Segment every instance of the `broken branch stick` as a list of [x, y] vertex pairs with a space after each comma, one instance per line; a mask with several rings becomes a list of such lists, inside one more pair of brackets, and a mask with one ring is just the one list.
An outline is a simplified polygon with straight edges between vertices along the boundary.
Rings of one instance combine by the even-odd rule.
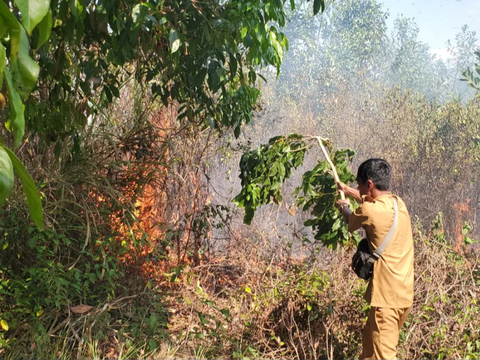
[[[338, 174], [334, 165], [330, 158], [330, 157], [324, 145], [323, 144], [323, 140], [321, 137], [317, 136], [314, 138], [316, 138], [322, 150], [327, 161], [332, 169], [333, 173], [336, 183], [339, 183], [340, 181]], [[345, 195], [343, 191], [341, 190], [339, 190], [341, 199], [344, 200], [345, 200]]]

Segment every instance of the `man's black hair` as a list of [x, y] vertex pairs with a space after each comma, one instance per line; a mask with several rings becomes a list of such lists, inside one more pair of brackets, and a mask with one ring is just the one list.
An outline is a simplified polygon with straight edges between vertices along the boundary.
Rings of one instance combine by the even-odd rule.
[[373, 182], [376, 188], [381, 191], [385, 191], [389, 189], [390, 185], [391, 177], [391, 167], [389, 163], [385, 160], [376, 158], [372, 158], [367, 160], [362, 163], [358, 169], [357, 176], [357, 182], [364, 184], [369, 180]]

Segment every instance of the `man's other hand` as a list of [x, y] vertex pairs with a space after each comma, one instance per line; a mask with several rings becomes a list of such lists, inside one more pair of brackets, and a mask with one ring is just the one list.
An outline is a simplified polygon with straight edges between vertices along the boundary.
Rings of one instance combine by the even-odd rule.
[[338, 200], [337, 203], [336, 203], [339, 210], [342, 211], [345, 206], [349, 207], [348, 206], [350, 205], [350, 201], [349, 199], [346, 199], [342, 200]]

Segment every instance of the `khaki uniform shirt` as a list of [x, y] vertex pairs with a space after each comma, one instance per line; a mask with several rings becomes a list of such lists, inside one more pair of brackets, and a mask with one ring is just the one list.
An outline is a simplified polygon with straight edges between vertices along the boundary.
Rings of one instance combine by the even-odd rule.
[[387, 194], [374, 198], [367, 196], [362, 196], [363, 202], [359, 208], [351, 215], [348, 228], [351, 233], [362, 226], [366, 232], [371, 252], [378, 247], [383, 240], [393, 223], [394, 213], [392, 195], [397, 199], [398, 207], [398, 224], [394, 235], [381, 257], [375, 263], [372, 277], [365, 294], [365, 299], [374, 307], [401, 308], [407, 308], [413, 305], [413, 294], [414, 272], [413, 263], [414, 257], [413, 240], [410, 217], [405, 204], [398, 196]]

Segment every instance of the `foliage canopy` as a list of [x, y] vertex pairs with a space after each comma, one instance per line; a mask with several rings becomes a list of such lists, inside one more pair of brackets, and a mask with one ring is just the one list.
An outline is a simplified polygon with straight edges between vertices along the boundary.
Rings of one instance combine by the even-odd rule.
[[[102, 113], [120, 94], [123, 85], [131, 81], [135, 82], [135, 89], [144, 88], [155, 98], [159, 97], [164, 104], [175, 103], [179, 105], [178, 120], [216, 129], [232, 129], [238, 138], [242, 124], [250, 122], [259, 94], [257, 86], [259, 68], [269, 65], [279, 70], [284, 53], [288, 48], [287, 38], [280, 30], [286, 23], [285, 0], [258, 1], [233, 0], [225, 2], [212, 0], [203, 2], [176, 0], [149, 1], [145, 2], [112, 0], [89, 1], [43, 0], [18, 0], [0, 3], [0, 88], [4, 86], [8, 100], [1, 94], [0, 103], [3, 109], [8, 103], [6, 127], [13, 132], [14, 148], [21, 146], [26, 128], [48, 145], [55, 144], [58, 155], [62, 142], [73, 140], [72, 155], [78, 154], [80, 137], [89, 122]], [[0, 198], [6, 198], [11, 190], [11, 158], [2, 153], [6, 166], [2, 172], [5, 181], [0, 193]], [[37, 193], [26, 191], [29, 204], [41, 204]], [[314, 15], [325, 8], [324, 0], [313, 0]], [[32, 213], [42, 211], [37, 207], [31, 209]], [[296, 4], [292, 0], [289, 7], [294, 8]], [[39, 227], [44, 222], [36, 220]], [[16, 166], [17, 173], [24, 173]]]
[[[286, 136], [278, 136], [270, 139], [267, 145], [261, 145], [258, 149], [245, 151], [240, 161], [240, 176], [242, 188], [240, 193], [234, 198], [234, 202], [240, 207], [245, 207], [244, 223], [251, 224], [254, 215], [257, 208], [272, 201], [278, 204], [282, 199], [282, 185], [291, 176], [292, 170], [302, 165], [307, 151], [317, 142], [318, 138], [294, 134]], [[295, 189], [296, 203], [305, 211], [312, 209], [312, 218], [305, 222], [304, 226], [311, 226], [315, 234], [314, 238], [323, 244], [334, 249], [339, 245], [345, 245], [352, 239], [358, 240], [356, 235], [350, 235], [341, 215], [336, 209], [335, 204], [339, 197], [335, 180], [328, 162], [319, 160], [314, 168], [304, 173], [302, 177], [302, 184]], [[341, 181], [347, 183], [354, 181], [355, 177], [348, 168], [355, 154], [351, 149], [333, 151], [332, 142], [326, 141], [330, 152], [333, 156], [332, 160]]]

